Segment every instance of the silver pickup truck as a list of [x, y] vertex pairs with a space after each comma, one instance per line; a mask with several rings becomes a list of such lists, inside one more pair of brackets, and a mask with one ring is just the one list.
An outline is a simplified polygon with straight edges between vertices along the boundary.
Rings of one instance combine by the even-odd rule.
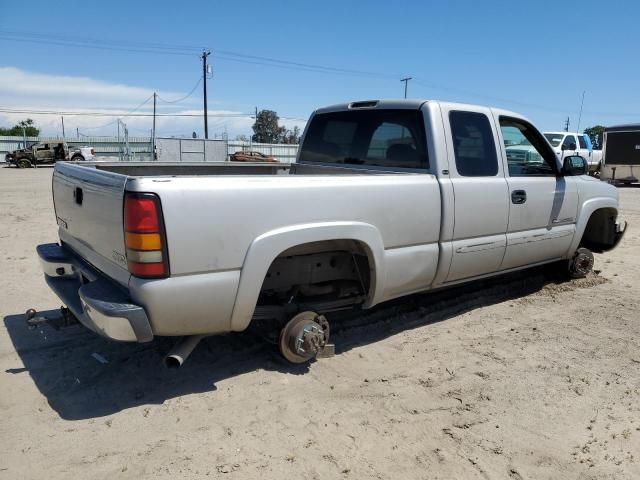
[[[329, 346], [329, 327], [324, 313], [347, 308], [367, 308], [391, 299], [546, 263], [559, 261], [574, 276], [586, 275], [593, 266], [593, 253], [607, 251], [618, 245], [626, 225], [618, 219], [617, 189], [587, 176], [585, 158], [567, 155], [561, 165], [548, 141], [527, 119], [515, 113], [488, 107], [420, 100], [385, 100], [348, 103], [319, 109], [310, 117], [295, 164], [263, 164], [57, 163], [53, 175], [54, 203], [60, 242], [37, 246], [47, 283], [87, 328], [119, 341], [148, 342], [156, 336], [185, 336], [172, 360], [179, 365], [202, 336], [245, 330], [252, 322], [264, 322], [277, 328], [281, 352], [291, 362], [305, 362]], [[533, 163], [506, 155], [505, 138], [531, 144], [543, 161]]]

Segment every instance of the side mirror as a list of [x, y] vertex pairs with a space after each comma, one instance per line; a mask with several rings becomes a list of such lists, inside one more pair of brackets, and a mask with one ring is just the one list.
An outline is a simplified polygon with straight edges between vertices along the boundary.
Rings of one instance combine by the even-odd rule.
[[577, 155], [572, 155], [564, 158], [562, 171], [564, 175], [573, 176], [584, 175], [588, 173], [588, 164], [586, 160], [581, 156]]

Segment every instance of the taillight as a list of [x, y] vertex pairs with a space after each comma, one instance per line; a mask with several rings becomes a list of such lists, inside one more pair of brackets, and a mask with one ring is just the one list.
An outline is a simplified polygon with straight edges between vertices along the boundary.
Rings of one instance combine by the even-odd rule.
[[126, 193], [124, 204], [124, 228], [127, 260], [129, 272], [133, 275], [145, 278], [160, 278], [169, 276], [169, 267], [162, 213], [159, 198], [154, 193]]

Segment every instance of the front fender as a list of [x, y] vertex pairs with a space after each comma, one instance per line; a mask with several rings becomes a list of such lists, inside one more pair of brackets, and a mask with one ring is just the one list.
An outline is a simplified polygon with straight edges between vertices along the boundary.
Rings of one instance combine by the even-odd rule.
[[571, 258], [579, 246], [582, 239], [589, 220], [592, 214], [597, 210], [604, 208], [611, 208], [618, 211], [618, 202], [615, 198], [607, 197], [596, 197], [587, 200], [583, 203], [578, 214], [578, 218], [576, 224], [576, 231], [568, 253], [568, 258]]
[[295, 225], [272, 230], [261, 235], [254, 240], [248, 250], [241, 271], [238, 289], [231, 319], [231, 331], [241, 331], [247, 328], [253, 315], [264, 279], [271, 264], [282, 252], [293, 247], [313, 242], [335, 240], [353, 240], [361, 242], [367, 246], [369, 258], [373, 268], [370, 293], [364, 306], [369, 306], [376, 303], [382, 298], [384, 286], [384, 247], [380, 233], [377, 228], [370, 224], [359, 222], [324, 222]]

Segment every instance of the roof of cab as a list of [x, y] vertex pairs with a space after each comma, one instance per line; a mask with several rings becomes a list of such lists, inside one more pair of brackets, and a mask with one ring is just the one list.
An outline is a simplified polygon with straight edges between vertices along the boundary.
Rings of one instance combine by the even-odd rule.
[[317, 109], [315, 113], [325, 113], [349, 110], [382, 109], [418, 109], [429, 100], [421, 99], [382, 99], [380, 100], [366, 100], [343, 103], [335, 104]]
[[477, 105], [453, 102], [423, 99], [379, 99], [377, 100], [365, 100], [331, 105], [317, 109], [313, 114], [319, 114], [344, 111], [352, 110], [381, 109], [418, 109], [428, 103], [438, 104], [443, 107], [458, 109], [465, 109], [465, 107], [476, 107], [488, 108], [498, 115], [521, 119], [533, 124], [529, 119], [519, 113], [506, 110], [485, 105]]

